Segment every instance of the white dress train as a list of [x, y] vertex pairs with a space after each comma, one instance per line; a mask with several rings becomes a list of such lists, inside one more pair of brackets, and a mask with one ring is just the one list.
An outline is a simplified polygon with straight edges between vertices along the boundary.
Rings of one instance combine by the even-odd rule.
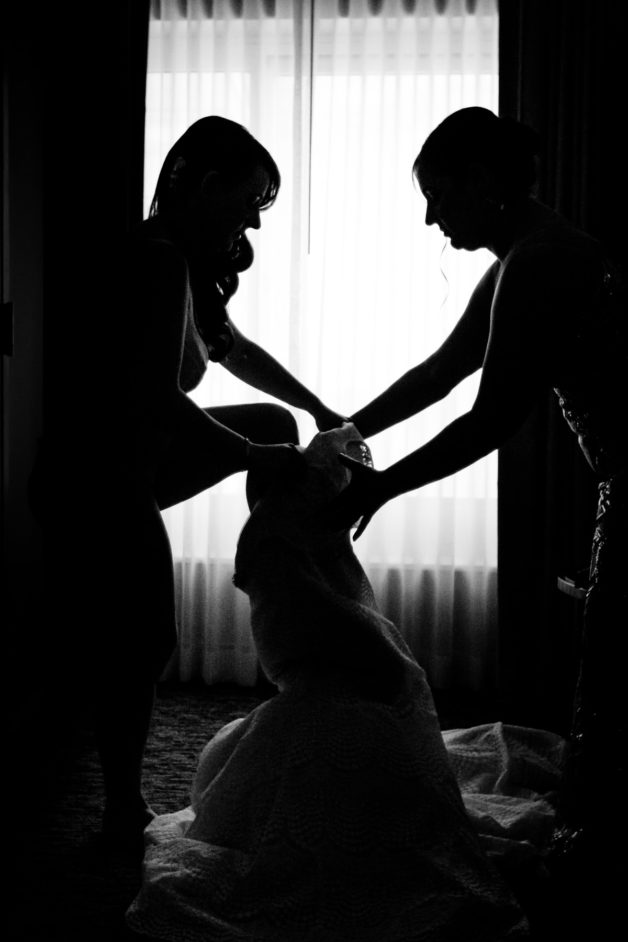
[[158, 817], [148, 828], [142, 885], [126, 916], [131, 929], [155, 938], [189, 942], [493, 942], [528, 938], [527, 922], [487, 856], [467, 812], [448, 758], [426, 677], [393, 624], [378, 612], [368, 580], [352, 549], [349, 533], [331, 533], [319, 524], [318, 512], [347, 482], [349, 473], [336, 457], [360, 439], [355, 427], [349, 426], [317, 435], [305, 451], [306, 475], [296, 483], [278, 483], [255, 508], [241, 534], [236, 559], [236, 583], [250, 597], [252, 625], [260, 661], [279, 692], [243, 718], [229, 723], [204, 747], [193, 784], [190, 808]]

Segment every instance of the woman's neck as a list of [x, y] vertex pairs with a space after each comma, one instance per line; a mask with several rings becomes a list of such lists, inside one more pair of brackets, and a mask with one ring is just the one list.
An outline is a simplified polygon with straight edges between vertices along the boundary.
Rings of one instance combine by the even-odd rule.
[[212, 270], [212, 258], [206, 253], [200, 252], [198, 246], [190, 240], [186, 240], [185, 233], [178, 229], [177, 225], [168, 219], [157, 215], [143, 221], [145, 235], [149, 238], [168, 241], [182, 254], [185, 259], [194, 293], [198, 295], [200, 291], [199, 286], [199, 278], [201, 283]]
[[530, 197], [521, 202], [506, 207], [502, 210], [497, 229], [491, 244], [486, 247], [502, 262], [515, 245], [526, 238], [532, 233], [549, 225], [557, 224], [562, 221], [560, 216], [548, 206]]

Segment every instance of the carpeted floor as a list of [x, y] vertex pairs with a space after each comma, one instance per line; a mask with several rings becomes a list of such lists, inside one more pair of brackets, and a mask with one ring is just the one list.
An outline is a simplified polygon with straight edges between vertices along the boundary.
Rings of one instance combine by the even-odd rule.
[[[121, 857], [106, 856], [94, 849], [93, 840], [99, 829], [102, 809], [102, 778], [91, 734], [80, 729], [73, 741], [55, 751], [56, 763], [52, 773], [37, 765], [37, 731], [41, 722], [41, 706], [37, 707], [21, 747], [26, 763], [15, 757], [10, 774], [14, 798], [9, 800], [9, 830], [16, 837], [6, 845], [9, 864], [9, 931], [2, 934], [13, 942], [129, 942], [140, 939], [125, 926], [124, 913], [139, 887], [140, 868]], [[274, 688], [207, 687], [200, 685], [160, 685], [145, 760], [145, 796], [158, 814], [177, 810], [189, 804], [189, 790], [200, 751], [211, 736], [228, 721], [247, 714], [264, 699], [273, 694]], [[442, 728], [488, 722], [500, 718], [490, 705], [440, 697], [436, 701]]]
[[[125, 927], [124, 914], [139, 885], [140, 870], [123, 857], [106, 856], [94, 848], [93, 838], [99, 830], [102, 808], [102, 774], [90, 734], [82, 732], [57, 759], [54, 776], [42, 774], [42, 786], [29, 789], [30, 800], [21, 807], [12, 809], [16, 849], [10, 853], [9, 935], [2, 933], [13, 942], [123, 942], [140, 938]], [[145, 761], [145, 794], [155, 811], [163, 813], [179, 809], [189, 804], [189, 789], [200, 751], [210, 737], [227, 721], [248, 714], [268, 693], [248, 691], [239, 688], [163, 685], [159, 689]], [[39, 814], [32, 814], [35, 801]]]

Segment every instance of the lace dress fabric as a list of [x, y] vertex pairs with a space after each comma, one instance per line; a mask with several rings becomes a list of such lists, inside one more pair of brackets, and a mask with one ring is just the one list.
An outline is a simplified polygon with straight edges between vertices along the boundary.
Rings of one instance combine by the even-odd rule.
[[317, 512], [346, 482], [348, 473], [336, 457], [358, 433], [346, 425], [343, 430], [318, 435], [306, 451], [307, 471], [304, 481], [269, 494], [259, 502], [241, 535], [236, 560], [236, 582], [250, 597], [252, 625], [260, 661], [280, 691], [245, 717], [228, 724], [206, 746], [200, 758], [189, 809], [160, 817], [148, 828], [142, 888], [126, 915], [132, 929], [159, 939], [277, 942], [493, 942], [528, 938], [527, 923], [485, 852], [467, 813], [451, 767], [425, 675], [394, 626], [377, 611], [370, 586], [345, 534], [328, 534], [317, 525]]
[[625, 433], [626, 409], [626, 370], [628, 366], [628, 314], [626, 292], [617, 275], [610, 267], [602, 263], [593, 288], [584, 298], [581, 308], [573, 312], [573, 318], [561, 336], [561, 350], [557, 357], [560, 364], [558, 381], [555, 391], [564, 417], [577, 438], [584, 455], [599, 480], [604, 481], [625, 469], [628, 463], [628, 437]]
[[625, 754], [626, 735], [625, 674], [623, 658], [618, 657], [618, 630], [628, 608], [628, 596], [625, 566], [628, 525], [627, 491], [628, 439], [626, 432], [626, 379], [628, 375], [628, 313], [625, 290], [608, 266], [603, 271], [590, 305], [579, 313], [567, 338], [565, 362], [570, 364], [556, 395], [567, 422], [577, 436], [582, 451], [598, 479], [599, 498], [590, 560], [589, 581], [584, 611], [580, 674], [577, 686], [570, 743], [553, 852], [558, 856], [575, 854], [595, 860], [595, 854], [614, 844], [613, 828], [609, 829], [608, 807], [622, 807], [626, 777]]

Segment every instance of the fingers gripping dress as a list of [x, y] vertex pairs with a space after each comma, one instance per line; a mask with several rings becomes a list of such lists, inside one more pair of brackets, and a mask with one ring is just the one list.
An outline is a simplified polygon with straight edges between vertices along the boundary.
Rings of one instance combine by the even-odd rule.
[[317, 435], [305, 452], [307, 470], [300, 481], [280, 484], [259, 502], [241, 533], [236, 560], [236, 584], [249, 595], [253, 632], [262, 666], [279, 691], [244, 718], [229, 723], [206, 745], [200, 757], [189, 809], [159, 817], [148, 829], [142, 888], [126, 915], [134, 930], [162, 939], [274, 942], [477, 942], [528, 938], [525, 920], [479, 846], [451, 771], [426, 677], [394, 626], [377, 611], [372, 591], [346, 533], [331, 533], [319, 524], [319, 511], [346, 484], [349, 473], [336, 457], [359, 437], [353, 425]]

